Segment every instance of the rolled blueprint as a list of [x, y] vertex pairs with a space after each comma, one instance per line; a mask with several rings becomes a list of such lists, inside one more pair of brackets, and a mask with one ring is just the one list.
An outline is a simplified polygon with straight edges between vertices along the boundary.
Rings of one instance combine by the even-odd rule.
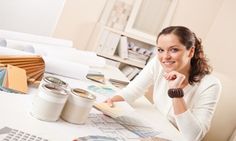
[[86, 78], [86, 76], [89, 70], [89, 66], [84, 65], [79, 63], [71, 62], [63, 60], [63, 57], [62, 55], [61, 57], [62, 59], [57, 58], [47, 57], [43, 57], [44, 60], [46, 65], [45, 72], [55, 74], [67, 77], [76, 79], [85, 80]]
[[34, 56], [36, 55], [28, 52], [18, 50], [5, 47], [2, 47], [0, 48], [1, 52], [0, 50], [0, 55], [34, 55]]
[[[45, 71], [48, 73], [50, 73], [67, 77], [84, 80], [85, 78], [86, 80], [86, 76], [89, 70], [89, 66], [87, 65], [82, 64], [78, 62], [74, 62], [69, 60], [64, 60], [63, 55], [59, 56], [61, 57], [54, 57], [44, 56], [43, 59], [45, 63]], [[0, 55], [30, 55], [34, 56], [38, 54], [35, 54], [27, 52], [9, 48], [3, 47], [1, 47]], [[85, 58], [84, 60], [86, 60]], [[87, 60], [89, 60], [88, 58]]]
[[[84, 51], [73, 48], [60, 47], [48, 46], [44, 46], [34, 45], [35, 53], [38, 54], [42, 54], [47, 57], [60, 58], [66, 61], [68, 61], [73, 62], [90, 66], [97, 67], [104, 67], [105, 65], [105, 59], [96, 55], [96, 53], [89, 51]], [[55, 52], [56, 50], [56, 54]]]

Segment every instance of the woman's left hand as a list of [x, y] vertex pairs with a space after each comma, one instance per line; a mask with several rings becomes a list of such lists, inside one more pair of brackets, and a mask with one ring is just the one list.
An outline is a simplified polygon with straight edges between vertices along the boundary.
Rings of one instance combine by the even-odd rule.
[[181, 86], [185, 79], [185, 75], [182, 74], [176, 71], [172, 71], [170, 72], [165, 74], [164, 76], [166, 79], [167, 81], [168, 79], [169, 88], [181, 88]]

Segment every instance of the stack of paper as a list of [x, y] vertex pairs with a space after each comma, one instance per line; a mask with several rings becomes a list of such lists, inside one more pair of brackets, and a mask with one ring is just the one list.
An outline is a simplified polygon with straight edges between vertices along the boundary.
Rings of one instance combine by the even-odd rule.
[[27, 81], [32, 84], [39, 84], [39, 83], [43, 77], [44, 72], [45, 68], [45, 64], [43, 59], [39, 56], [29, 55], [1, 55], [0, 58], [0, 64], [5, 65], [11, 64], [10, 65], [18, 67], [25, 70], [26, 72], [27, 77]]

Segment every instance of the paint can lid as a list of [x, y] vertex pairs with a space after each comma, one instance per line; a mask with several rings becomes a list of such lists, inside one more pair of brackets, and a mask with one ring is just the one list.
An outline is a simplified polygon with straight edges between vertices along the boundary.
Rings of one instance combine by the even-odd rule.
[[44, 91], [49, 92], [54, 94], [63, 95], [68, 95], [67, 91], [63, 88], [57, 85], [50, 83], [52, 84], [48, 83], [50, 84], [43, 84], [42, 87]]
[[60, 79], [53, 76], [45, 76], [43, 79], [44, 81], [48, 83], [52, 83], [56, 85], [61, 86], [66, 88], [68, 85], [68, 84]]
[[70, 90], [72, 91], [71, 92], [76, 95], [90, 100], [95, 100], [96, 98], [96, 96], [92, 94], [85, 90], [78, 88], [74, 88]]

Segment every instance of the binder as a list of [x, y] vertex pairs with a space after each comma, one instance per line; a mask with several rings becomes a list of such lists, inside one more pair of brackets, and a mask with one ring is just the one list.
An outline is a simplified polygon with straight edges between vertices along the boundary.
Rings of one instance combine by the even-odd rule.
[[104, 30], [101, 34], [101, 35], [98, 46], [97, 51], [97, 53], [102, 53], [104, 51], [106, 40], [109, 34], [109, 31], [108, 30]]
[[128, 40], [126, 36], [122, 36], [121, 35], [120, 40], [118, 47], [118, 55], [123, 59], [127, 59], [128, 57]]
[[107, 55], [112, 56], [114, 55], [118, 45], [120, 39], [120, 35], [112, 32], [109, 32], [108, 36], [104, 45], [103, 52], [104, 53]]

